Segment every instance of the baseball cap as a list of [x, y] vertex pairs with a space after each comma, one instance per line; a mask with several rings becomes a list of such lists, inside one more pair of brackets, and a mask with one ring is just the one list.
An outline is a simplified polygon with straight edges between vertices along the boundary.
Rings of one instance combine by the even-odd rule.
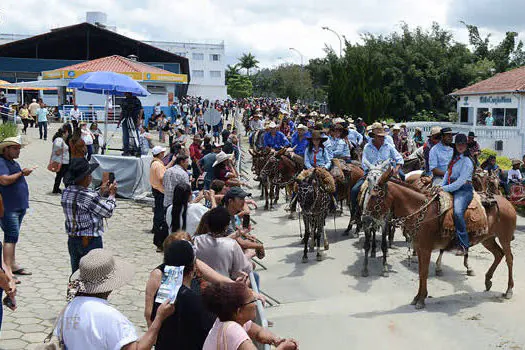
[[241, 187], [235, 186], [236, 187], [231, 187], [229, 191], [225, 194], [224, 199], [229, 198], [240, 198], [244, 199], [246, 197], [251, 196], [251, 193], [249, 193], [243, 190]]
[[161, 153], [166, 151], [166, 148], [165, 148], [161, 146], [155, 146], [154, 148], [153, 146], [152, 152], [153, 156], [155, 156]]

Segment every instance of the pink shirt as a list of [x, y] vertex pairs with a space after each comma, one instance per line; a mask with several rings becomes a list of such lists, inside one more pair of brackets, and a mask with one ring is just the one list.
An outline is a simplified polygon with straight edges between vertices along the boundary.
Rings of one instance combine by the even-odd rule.
[[237, 350], [243, 342], [250, 339], [247, 333], [251, 326], [253, 321], [249, 321], [241, 327], [238, 323], [232, 321], [222, 322], [217, 318], [207, 337], [203, 346], [203, 350]]

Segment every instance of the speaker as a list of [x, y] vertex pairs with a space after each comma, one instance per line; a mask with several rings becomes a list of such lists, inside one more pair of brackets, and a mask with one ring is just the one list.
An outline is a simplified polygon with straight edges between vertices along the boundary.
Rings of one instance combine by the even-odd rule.
[[495, 150], [498, 151], [503, 151], [503, 141], [501, 140], [497, 140], [499, 141], [495, 141]]

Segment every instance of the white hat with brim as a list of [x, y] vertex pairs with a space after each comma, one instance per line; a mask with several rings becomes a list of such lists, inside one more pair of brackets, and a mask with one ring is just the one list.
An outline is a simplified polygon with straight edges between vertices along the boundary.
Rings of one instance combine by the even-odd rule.
[[134, 269], [132, 265], [119, 259], [114, 258], [110, 252], [101, 248], [91, 250], [91, 251], [80, 259], [79, 269], [72, 274], [71, 279], [79, 281], [79, 292], [90, 294], [97, 294], [110, 292], [119, 288], [129, 283], [133, 279], [134, 273]]
[[297, 127], [298, 131], [299, 129], [302, 130], [308, 130], [308, 127], [302, 124], [299, 124]]
[[166, 151], [166, 148], [165, 148], [161, 146], [155, 146], [154, 148], [153, 146], [152, 152], [153, 156], [155, 156], [161, 153]]
[[336, 124], [343, 123], [346, 121], [342, 118], [338, 117], [334, 119], [333, 118], [333, 123]]
[[18, 145], [22, 147], [23, 146], [21, 141], [20, 137], [7, 137], [9, 138], [5, 138], [1, 143], [0, 141], [0, 154], [2, 154], [4, 149], [6, 147]]
[[215, 167], [225, 161], [233, 158], [233, 155], [231, 154], [226, 154], [226, 153], [222, 151], [216, 155], [216, 160], [213, 164], [213, 167]]
[[273, 121], [269, 123], [268, 127], [271, 128], [277, 128], [277, 124], [276, 126], [275, 121], [274, 123]]
[[354, 124], [350, 124], [349, 127], [350, 129], [355, 130], [356, 130], [356, 126]]
[[398, 125], [394, 125], [396, 126], [393, 126], [392, 130], [401, 130], [400, 126]]
[[513, 167], [515, 165], [521, 165], [522, 163], [521, 161], [517, 159], [513, 159], [512, 162]]

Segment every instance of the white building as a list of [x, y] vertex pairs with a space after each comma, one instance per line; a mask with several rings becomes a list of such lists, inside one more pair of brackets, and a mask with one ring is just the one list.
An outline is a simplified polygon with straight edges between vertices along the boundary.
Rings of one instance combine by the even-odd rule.
[[188, 95], [195, 96], [199, 96], [213, 100], [218, 99], [222, 100], [227, 98], [227, 88], [225, 84], [225, 71], [226, 67], [225, 58], [225, 49], [224, 42], [216, 43], [190, 43], [176, 42], [154, 41], [144, 41], [148, 44], [178, 55], [185, 57], [189, 60], [190, 70], [190, 83], [188, 89]]

